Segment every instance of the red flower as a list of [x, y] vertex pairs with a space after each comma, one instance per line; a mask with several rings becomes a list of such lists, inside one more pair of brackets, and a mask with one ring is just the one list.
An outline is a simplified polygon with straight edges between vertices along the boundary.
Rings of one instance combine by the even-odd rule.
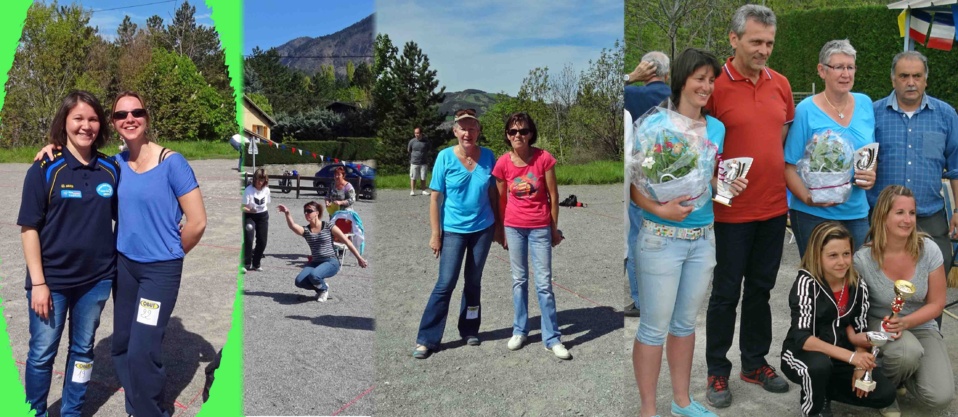
[[673, 148], [673, 143], [671, 142], [666, 142], [666, 148], [671, 149]]
[[656, 144], [653, 149], [654, 152], [657, 153], [661, 153], [662, 151], [662, 147], [660, 144]]

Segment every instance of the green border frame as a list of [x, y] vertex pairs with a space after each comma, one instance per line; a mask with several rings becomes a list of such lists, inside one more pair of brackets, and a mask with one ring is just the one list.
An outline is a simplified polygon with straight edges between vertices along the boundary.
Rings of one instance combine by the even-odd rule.
[[[238, 287], [233, 306], [232, 322], [220, 367], [216, 373], [216, 382], [211, 390], [210, 399], [201, 409], [198, 415], [203, 417], [222, 416], [243, 416], [242, 328], [243, 306], [241, 295], [243, 290], [243, 275], [237, 274]], [[212, 17], [226, 55], [226, 62], [234, 91], [237, 121], [242, 127], [242, 2], [238, 0], [204, 0], [212, 10]], [[10, 339], [7, 333], [3, 302], [0, 297], [0, 399], [0, 408], [7, 417], [31, 416], [15, 360], [12, 354]], [[23, 23], [32, 0], [7, 0], [0, 15], [0, 84], [5, 86], [22, 31]], [[0, 108], [5, 97], [5, 91], [0, 88]], [[4, 274], [7, 282], [14, 282], [8, 274]]]

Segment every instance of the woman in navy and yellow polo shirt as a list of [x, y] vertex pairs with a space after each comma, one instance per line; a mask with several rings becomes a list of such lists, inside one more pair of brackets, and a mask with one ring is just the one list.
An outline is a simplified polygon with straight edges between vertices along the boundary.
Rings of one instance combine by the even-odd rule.
[[45, 415], [54, 362], [64, 325], [69, 317], [69, 346], [64, 379], [60, 416], [80, 416], [94, 361], [94, 339], [99, 320], [116, 274], [116, 236], [112, 225], [117, 213], [116, 191], [119, 170], [114, 160], [96, 151], [107, 141], [107, 128], [103, 108], [93, 94], [76, 90], [65, 97], [50, 127], [49, 142], [63, 149], [53, 156], [36, 162], [28, 169], [24, 182], [18, 222], [27, 269], [25, 288], [30, 308], [30, 339], [25, 371], [26, 396], [37, 416]]

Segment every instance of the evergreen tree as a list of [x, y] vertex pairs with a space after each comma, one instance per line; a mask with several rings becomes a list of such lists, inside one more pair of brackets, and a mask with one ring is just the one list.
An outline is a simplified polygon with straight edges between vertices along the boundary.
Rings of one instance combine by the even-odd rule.
[[392, 44], [387, 35], [381, 34], [377, 36], [375, 53], [376, 57], [377, 80], [373, 95], [378, 121], [378, 136], [382, 142], [377, 160], [380, 165], [397, 169], [407, 164], [406, 146], [416, 126], [420, 126], [424, 135], [434, 148], [443, 142], [443, 135], [436, 132], [439, 125], [444, 121], [445, 115], [438, 113], [439, 105], [443, 102], [445, 87], [439, 87], [439, 82], [436, 77], [436, 71], [429, 68], [429, 59], [414, 42], [407, 42], [404, 46], [402, 55], [397, 55], [397, 49]]

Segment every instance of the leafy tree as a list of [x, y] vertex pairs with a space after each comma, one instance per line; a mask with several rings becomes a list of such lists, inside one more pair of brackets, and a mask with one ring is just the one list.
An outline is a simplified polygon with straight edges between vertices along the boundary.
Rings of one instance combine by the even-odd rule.
[[622, 44], [617, 41], [612, 49], [603, 49], [597, 61], [590, 61], [590, 68], [581, 74], [577, 101], [579, 105], [577, 111], [572, 112], [574, 123], [586, 128], [594, 142], [587, 145], [596, 149], [603, 157], [622, 158], [623, 108], [623, 92], [620, 74], [624, 53]]
[[306, 97], [300, 93], [302, 75], [292, 70], [281, 63], [278, 51], [274, 47], [264, 52], [258, 48], [254, 48], [251, 55], [245, 61], [245, 67], [249, 68], [258, 75], [263, 87], [262, 92], [273, 106], [277, 113], [295, 113], [300, 112], [309, 107]]
[[272, 106], [264, 95], [257, 93], [247, 91], [245, 94], [254, 104], [266, 113], [271, 115], [273, 114], [273, 110]]
[[375, 48], [377, 79], [373, 92], [373, 99], [378, 125], [378, 135], [382, 142], [377, 163], [396, 169], [407, 164], [406, 146], [415, 127], [420, 126], [424, 134], [434, 148], [442, 142], [441, 136], [432, 134], [446, 117], [437, 110], [444, 99], [445, 87], [439, 87], [439, 82], [436, 77], [436, 71], [429, 68], [429, 59], [414, 42], [407, 42], [404, 46], [402, 55], [398, 55], [398, 50], [385, 33], [377, 35]]
[[306, 112], [291, 114], [281, 114], [277, 115], [277, 125], [273, 127], [273, 135], [283, 141], [297, 140], [300, 141], [313, 141], [326, 140], [335, 138], [333, 131], [336, 125], [342, 121], [342, 117], [331, 111], [321, 108], [316, 108]]
[[121, 47], [127, 47], [132, 43], [137, 32], [137, 25], [133, 23], [129, 15], [126, 15], [117, 30], [117, 44]]
[[102, 78], [94, 73], [87, 74], [91, 69], [98, 70], [88, 59], [97, 41], [96, 30], [88, 26], [90, 13], [78, 5], [60, 6], [55, 2], [48, 5], [37, 2], [28, 9], [20, 44], [15, 56], [16, 65], [11, 68], [6, 88], [7, 94], [4, 107], [0, 116], [3, 122], [0, 126], [0, 144], [5, 147], [18, 146], [35, 146], [45, 141], [50, 123], [63, 98], [69, 91], [82, 87], [90, 88], [99, 87]]
[[142, 95], [151, 112], [151, 124], [155, 137], [164, 140], [218, 140], [229, 136], [236, 131], [234, 107], [232, 97], [224, 97], [206, 82], [193, 63], [188, 57], [156, 47], [152, 53], [151, 61], [134, 85], [134, 89]]

